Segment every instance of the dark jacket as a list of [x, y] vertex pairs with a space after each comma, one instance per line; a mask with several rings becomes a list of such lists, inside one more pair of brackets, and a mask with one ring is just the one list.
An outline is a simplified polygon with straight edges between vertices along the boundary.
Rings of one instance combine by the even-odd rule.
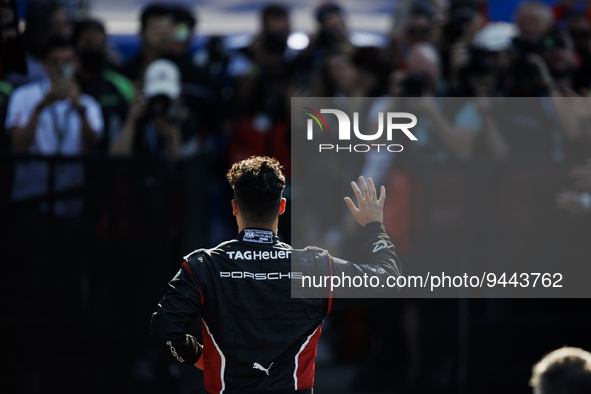
[[[360, 265], [331, 257], [326, 251], [316, 248], [297, 250], [279, 240], [272, 231], [259, 229], [246, 229], [235, 239], [221, 244], [213, 249], [196, 251], [187, 256], [180, 270], [170, 283], [171, 289], [160, 303], [151, 320], [151, 335], [157, 345], [170, 359], [183, 363], [195, 363], [203, 352], [206, 390], [210, 393], [256, 393], [309, 391], [313, 386], [316, 348], [324, 317], [335, 307], [347, 307], [354, 302], [341, 297], [347, 297], [346, 289], [332, 289], [322, 286], [302, 292], [302, 277], [314, 275], [320, 280], [334, 276], [378, 276], [384, 284], [387, 276], [399, 276], [399, 265], [392, 245], [382, 225], [377, 223], [370, 223], [363, 228], [364, 245], [368, 257], [365, 265]], [[187, 333], [192, 321], [202, 319], [203, 347]], [[369, 296], [365, 294], [355, 293], [354, 297]], [[384, 296], [386, 288], [378, 287]]]

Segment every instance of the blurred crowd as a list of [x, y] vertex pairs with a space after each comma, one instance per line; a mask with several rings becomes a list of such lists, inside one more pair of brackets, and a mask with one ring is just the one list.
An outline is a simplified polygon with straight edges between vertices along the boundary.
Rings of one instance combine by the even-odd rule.
[[[348, 11], [337, 3], [321, 3], [314, 9], [315, 31], [310, 32], [308, 46], [296, 49], [287, 44], [293, 28], [289, 8], [274, 2], [260, 8], [258, 29], [245, 47], [229, 48], [224, 37], [210, 36], [194, 51], [199, 19], [192, 9], [167, 2], [148, 4], [140, 11], [139, 52], [132, 54], [118, 53], [103, 22], [88, 12], [74, 12], [58, 0], [31, 0], [27, 7], [22, 38], [28, 69], [4, 74], [0, 80], [0, 148], [17, 154], [11, 179], [10, 202], [30, 201], [14, 209], [13, 246], [25, 262], [35, 263], [34, 290], [6, 287], [24, 297], [6, 313], [21, 317], [20, 306], [43, 317], [28, 331], [14, 330], [27, 341], [26, 349], [54, 349], [34, 334], [39, 325], [55, 324], [66, 333], [77, 330], [56, 324], [58, 314], [72, 324], [85, 301], [104, 313], [88, 319], [99, 330], [111, 331], [92, 345], [96, 347], [123, 346], [143, 330], [153, 304], [140, 299], [142, 294], [161, 295], [161, 288], [144, 278], [156, 278], [162, 286], [169, 276], [170, 266], [137, 273], [135, 266], [117, 265], [125, 261], [148, 261], [162, 257], [144, 246], [173, 242], [148, 229], [162, 227], [159, 203], [150, 200], [154, 182], [167, 176], [145, 176], [135, 193], [129, 191], [137, 181], [132, 171], [118, 178], [115, 197], [120, 199], [123, 220], [109, 226], [118, 228], [124, 242], [102, 255], [82, 248], [84, 202], [98, 209], [90, 214], [93, 235], [104, 238], [101, 193], [84, 200], [76, 192], [93, 177], [100, 179], [107, 167], [86, 168], [77, 161], [58, 162], [52, 170], [43, 160], [24, 160], [25, 156], [79, 156], [113, 160], [124, 158], [159, 159], [160, 166], [185, 164], [206, 156], [205, 165], [188, 166], [184, 180], [184, 209], [186, 232], [181, 252], [215, 244], [234, 235], [236, 227], [226, 202], [231, 198], [223, 176], [230, 164], [253, 155], [272, 155], [284, 165], [287, 178], [291, 175], [291, 97], [327, 97], [350, 109], [373, 113], [395, 98], [426, 122], [415, 130], [419, 141], [392, 155], [365, 155], [348, 164], [354, 171], [396, 188], [386, 220], [399, 253], [411, 255], [419, 248], [406, 238], [416, 229], [403, 215], [412, 210], [410, 200], [422, 201], [422, 190], [411, 189], [413, 180], [397, 171], [413, 160], [470, 164], [482, 159], [498, 163], [526, 160], [535, 164], [572, 166], [565, 190], [552, 197], [555, 207], [577, 215], [591, 209], [591, 4], [572, 0], [557, 0], [554, 4], [525, 0], [515, 6], [512, 23], [490, 21], [486, 0], [400, 0], [383, 46], [359, 46], [351, 40]], [[439, 303], [405, 302], [387, 305], [393, 312], [385, 317], [380, 309], [332, 317], [325, 328], [333, 349], [319, 348], [318, 360], [356, 360], [370, 352], [376, 361], [366, 364], [356, 384], [364, 389], [376, 375], [388, 381], [372, 381], [379, 387], [392, 387], [393, 378], [418, 387], [415, 392], [452, 392], [453, 347], [457, 345], [457, 304], [435, 299]], [[136, 339], [137, 353], [150, 353], [139, 360], [123, 360], [116, 348], [96, 360], [77, 366], [70, 360], [61, 360], [76, 371], [109, 364], [111, 386], [127, 374], [138, 380], [138, 392], [184, 392], [168, 381], [153, 388], [149, 369], [157, 362], [146, 344]], [[64, 382], [36, 371], [14, 375], [27, 383], [21, 392], [44, 392], [38, 387], [67, 387]], [[439, 194], [445, 217], [462, 205], [463, 189], [451, 178], [442, 178], [449, 195]], [[504, 210], [516, 222], [527, 220], [534, 191]], [[137, 233], [146, 235], [142, 246], [121, 252], [134, 219]], [[337, 237], [329, 227], [322, 236], [340, 252], [345, 225], [338, 221]], [[77, 282], [76, 299], [64, 293], [39, 304], [38, 298]], [[526, 237], [525, 248], [533, 251], [541, 240], [518, 229], [503, 236]], [[120, 307], [117, 318], [134, 317], [132, 327], [117, 327], [108, 307]], [[289, 217], [279, 222], [282, 239], [290, 240]], [[530, 185], [517, 175], [513, 191], [516, 196]], [[18, 277], [29, 274], [25, 266], [8, 268]], [[126, 278], [141, 275], [132, 295]], [[49, 187], [61, 195], [46, 201]], [[445, 254], [445, 243], [450, 232], [439, 233]], [[125, 304], [113, 295], [130, 293]], [[395, 334], [406, 344], [400, 352]], [[178, 378], [179, 371], [171, 369], [168, 377]], [[107, 383], [95, 392], [110, 392]], [[206, 231], [206, 238], [197, 239], [194, 234]], [[362, 322], [376, 323], [373, 331]], [[58, 269], [49, 260], [64, 263]], [[376, 129], [368, 120], [363, 127]], [[100, 271], [93, 280], [92, 269]]]
[[[290, 175], [290, 97], [332, 97], [341, 101], [358, 97], [400, 97], [421, 97], [413, 105], [412, 110], [427, 120], [420, 131], [420, 142], [411, 146], [405, 157], [468, 160], [482, 156], [497, 159], [532, 157], [551, 162], [580, 161], [590, 154], [591, 136], [587, 96], [591, 85], [591, 10], [577, 1], [561, 0], [552, 5], [534, 1], [520, 1], [514, 10], [513, 23], [490, 21], [487, 15], [488, 3], [483, 0], [421, 0], [399, 3], [384, 46], [358, 46], [351, 42], [347, 11], [335, 3], [322, 3], [315, 9], [316, 31], [310, 33], [308, 46], [295, 50], [287, 44], [292, 31], [289, 9], [279, 3], [266, 5], [261, 8], [259, 27], [246, 47], [227, 48], [223, 37], [209, 36], [202, 48], [192, 51], [198, 20], [191, 8], [163, 3], [148, 4], [140, 13], [140, 48], [136, 54], [120, 54], [111, 46], [105, 24], [87, 11], [72, 12], [58, 0], [34, 0], [27, 9], [22, 40], [26, 53], [27, 72], [9, 72], [0, 81], [0, 124], [3, 148], [45, 155], [94, 153], [120, 157], [139, 155], [187, 161], [200, 154], [210, 154], [220, 173], [231, 163], [249, 156], [262, 154], [277, 157]], [[30, 195], [35, 186], [27, 185], [27, 178], [43, 183], [42, 169], [19, 169], [13, 196]], [[557, 199], [566, 209], [589, 209], [589, 195], [580, 190], [565, 192]], [[511, 113], [515, 97], [532, 97], [518, 114]], [[591, 172], [589, 164], [583, 164], [578, 174]], [[444, 98], [463, 98], [450, 106]], [[367, 155], [370, 169], [375, 158]]]

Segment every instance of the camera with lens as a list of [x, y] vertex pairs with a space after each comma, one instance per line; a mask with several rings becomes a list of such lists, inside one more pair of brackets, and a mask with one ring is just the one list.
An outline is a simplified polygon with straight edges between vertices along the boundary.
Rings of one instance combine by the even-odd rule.
[[456, 42], [465, 35], [470, 25], [478, 14], [478, 1], [461, 0], [451, 1], [449, 12], [449, 18], [447, 23], [443, 26], [442, 35], [447, 43], [452, 44]]
[[268, 31], [263, 33], [262, 41], [265, 52], [272, 55], [282, 55], [286, 51], [287, 47], [287, 40], [284, 34], [278, 32]]
[[172, 98], [164, 94], [160, 94], [148, 98], [146, 106], [146, 116], [153, 119], [158, 118], [166, 117], [170, 116], [172, 106], [173, 102]]
[[419, 97], [423, 96], [428, 89], [429, 83], [429, 78], [426, 74], [422, 73], [415, 72], [411, 72], [404, 77], [400, 82], [401, 90], [401, 95], [405, 97]]
[[526, 39], [519, 37], [515, 37], [513, 40], [512, 50], [519, 55], [541, 54], [543, 48], [540, 40], [536, 40]]
[[469, 47], [470, 59], [464, 71], [470, 75], [481, 75], [488, 74], [493, 72], [493, 66], [491, 62], [490, 56], [490, 52], [484, 49], [472, 47]]

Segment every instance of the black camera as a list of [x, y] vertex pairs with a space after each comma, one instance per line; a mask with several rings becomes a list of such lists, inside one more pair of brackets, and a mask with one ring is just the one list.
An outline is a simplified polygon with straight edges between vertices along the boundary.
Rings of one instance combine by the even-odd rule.
[[469, 51], [470, 55], [470, 60], [464, 71], [471, 75], [480, 75], [489, 74], [493, 72], [493, 66], [491, 62], [490, 56], [490, 52], [484, 49], [478, 48], [470, 47]]
[[520, 37], [514, 37], [512, 45], [512, 49], [520, 55], [537, 54], [541, 54], [543, 48], [540, 40], [524, 39]]
[[426, 74], [422, 73], [413, 72], [408, 74], [401, 80], [400, 84], [402, 92], [402, 96], [407, 97], [419, 97], [423, 96], [429, 85], [429, 78]]
[[456, 42], [465, 35], [471, 23], [478, 14], [478, 7], [476, 2], [466, 1], [453, 1], [450, 6], [448, 22], [443, 26], [442, 35], [447, 43], [452, 44]]
[[173, 101], [169, 96], [163, 94], [159, 94], [151, 97], [148, 99], [146, 107], [146, 116], [153, 119], [158, 118], [166, 117], [170, 115], [172, 105]]
[[287, 47], [287, 40], [284, 34], [277, 32], [268, 31], [263, 34], [263, 47], [265, 51], [269, 54], [276, 55], [282, 55], [286, 51]]

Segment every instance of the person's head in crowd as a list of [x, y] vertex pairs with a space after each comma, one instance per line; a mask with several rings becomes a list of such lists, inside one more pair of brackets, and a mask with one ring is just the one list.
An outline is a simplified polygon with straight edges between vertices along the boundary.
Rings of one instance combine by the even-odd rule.
[[76, 68], [77, 74], [84, 78], [98, 75], [103, 71], [107, 63], [107, 37], [105, 28], [102, 22], [95, 19], [84, 19], [75, 22], [73, 27], [72, 42], [76, 52], [77, 58], [77, 66]]
[[69, 38], [71, 34], [71, 24], [66, 10], [58, 0], [35, 0], [30, 2], [25, 18], [25, 27], [24, 38], [27, 51], [38, 58], [42, 58], [42, 53], [47, 42], [54, 37], [60, 37]]
[[533, 1], [527, 0], [518, 4], [515, 11], [514, 19], [519, 29], [519, 35], [520, 39], [532, 42], [539, 41], [546, 32], [552, 27], [554, 20], [552, 11], [548, 5], [540, 1]]
[[488, 24], [477, 32], [470, 46], [470, 59], [466, 68], [460, 75], [466, 87], [467, 95], [493, 95], [498, 88], [498, 82], [504, 80], [511, 69], [511, 55], [510, 51], [513, 44], [513, 40], [517, 34], [517, 27], [512, 24], [504, 22], [495, 22]]
[[447, 45], [452, 45], [459, 41], [470, 42], [478, 30], [482, 27], [485, 20], [482, 14], [482, 1], [478, 0], [454, 0], [450, 2], [447, 13], [447, 22], [443, 25], [442, 34], [443, 43]]
[[328, 47], [338, 46], [349, 41], [349, 33], [345, 21], [343, 10], [340, 6], [334, 3], [326, 3], [319, 6], [316, 10], [316, 19], [319, 25], [320, 30], [319, 35], [319, 39], [321, 44]]
[[272, 3], [264, 6], [260, 13], [262, 48], [266, 54], [275, 55], [282, 55], [287, 48], [287, 41], [291, 31], [291, 29], [288, 9], [284, 6], [279, 4]]
[[429, 42], [433, 39], [432, 20], [431, 12], [423, 5], [417, 4], [411, 10], [407, 21], [404, 28], [404, 37], [407, 43], [413, 44], [423, 42]]
[[351, 97], [374, 96], [380, 96], [387, 93], [387, 69], [382, 57], [380, 49], [376, 47], [361, 47], [356, 49], [351, 54], [347, 51], [334, 51], [327, 54], [325, 60], [325, 81], [328, 95], [343, 95]]
[[441, 62], [437, 51], [432, 44], [423, 43], [413, 45], [406, 56], [405, 60], [406, 68], [403, 70], [398, 70], [394, 72], [391, 78], [391, 92], [393, 96], [413, 97], [426, 96], [432, 96], [436, 94], [441, 74]]
[[174, 25], [173, 36], [168, 48], [168, 52], [173, 55], [184, 55], [189, 51], [194, 33], [197, 21], [196, 17], [193, 14], [188, 8], [182, 5], [174, 5], [169, 7], [173, 20]]
[[51, 80], [62, 79], [71, 79], [73, 75], [74, 71], [75, 53], [71, 41], [65, 37], [56, 36], [49, 39], [46, 43], [41, 53], [41, 59], [44, 67]]
[[348, 52], [333, 51], [326, 54], [324, 61], [325, 65], [324, 70], [325, 83], [327, 90], [327, 95], [338, 95], [353, 96], [358, 85], [358, 78], [357, 71]]
[[170, 9], [166, 4], [150, 4], [144, 8], [140, 16], [141, 24], [141, 30], [142, 48], [144, 55], [153, 58], [160, 57], [168, 52], [173, 41], [175, 24], [174, 18]]
[[572, 347], [564, 347], [553, 351], [546, 355], [537, 363], [533, 367], [530, 385], [533, 389], [534, 394], [586, 394], [591, 393], [591, 353], [580, 348]]
[[591, 22], [585, 13], [579, 13], [574, 15], [569, 19], [567, 27], [568, 28], [568, 32], [573, 42], [575, 50], [579, 56], [585, 56], [591, 54]]
[[351, 60], [356, 72], [356, 78], [359, 88], [363, 95], [373, 97], [381, 96], [387, 93], [387, 68], [382, 56], [382, 52], [379, 48], [367, 46], [357, 48], [352, 55]]
[[542, 51], [542, 55], [547, 64], [552, 77], [558, 80], [570, 77], [576, 68], [574, 47], [570, 36], [564, 31], [557, 29], [551, 29], [542, 39], [541, 43]]
[[143, 95], [146, 100], [146, 105], [145, 116], [155, 118], [170, 118], [174, 117], [173, 112], [181, 94], [181, 78], [179, 69], [172, 61], [165, 59], [157, 59], [148, 66], [144, 74], [143, 85]]

